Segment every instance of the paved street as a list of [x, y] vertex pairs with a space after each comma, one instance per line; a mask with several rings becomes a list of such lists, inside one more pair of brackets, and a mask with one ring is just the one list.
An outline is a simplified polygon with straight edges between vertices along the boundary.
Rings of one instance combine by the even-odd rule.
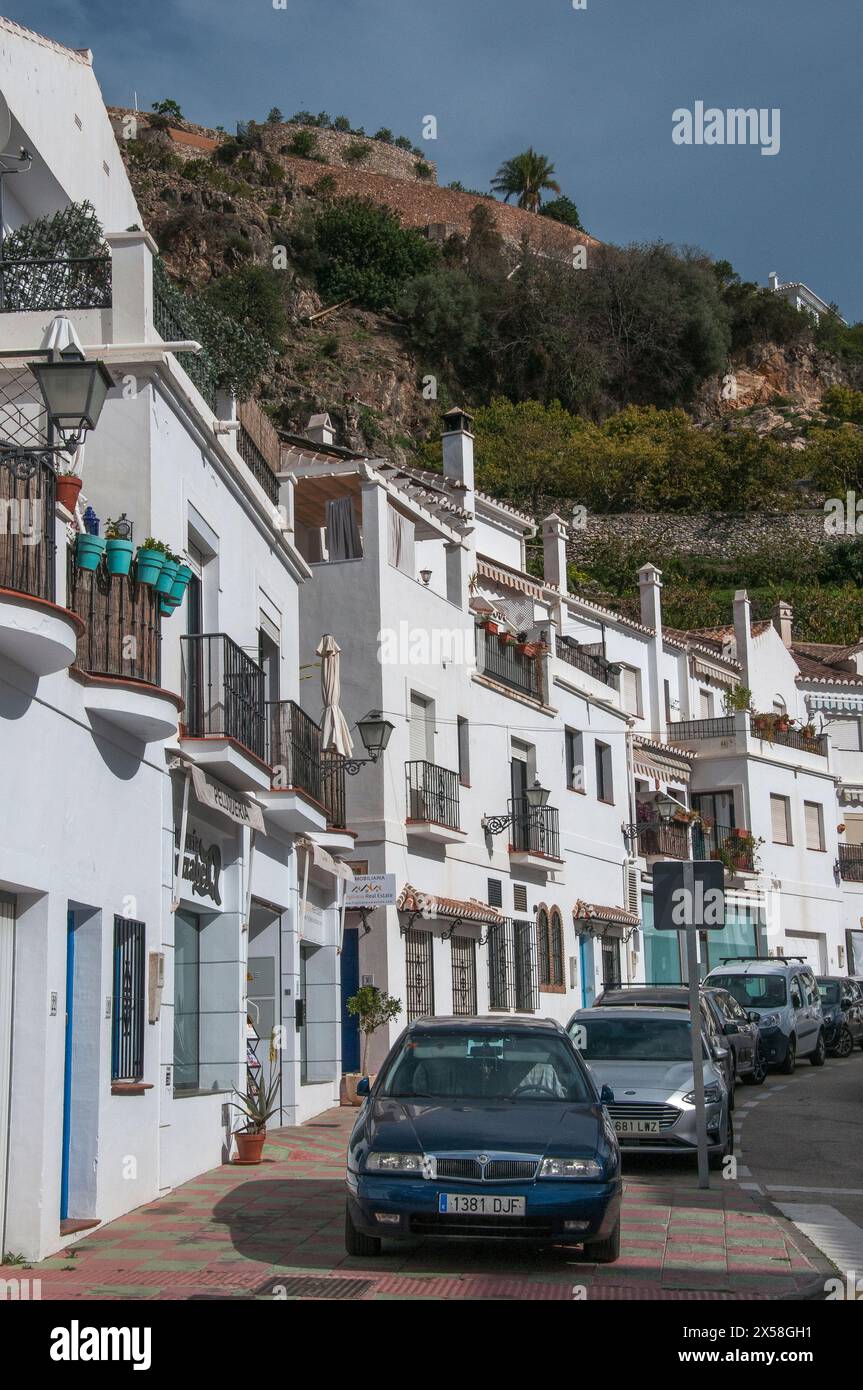
[[[219, 1167], [157, 1201], [96, 1231], [25, 1273], [42, 1281], [42, 1298], [57, 1299], [331, 1298], [516, 1299], [570, 1300], [574, 1297], [646, 1299], [728, 1298], [769, 1299], [809, 1292], [827, 1266], [793, 1225], [766, 1212], [761, 1196], [712, 1174], [710, 1192], [699, 1192], [692, 1167], [644, 1159], [627, 1167], [621, 1260], [609, 1267], [581, 1261], [576, 1250], [550, 1253], [508, 1247], [420, 1243], [386, 1248], [381, 1258], [366, 1260], [347, 1258], [343, 1244], [343, 1172], [345, 1144], [355, 1111], [334, 1110], [301, 1127], [276, 1131], [268, 1139], [265, 1162], [258, 1168]], [[798, 1087], [802, 1104], [815, 1096], [802, 1072]], [[765, 1120], [780, 1096], [774, 1092], [764, 1103]], [[1, 1271], [6, 1278], [25, 1275], [18, 1266]]]

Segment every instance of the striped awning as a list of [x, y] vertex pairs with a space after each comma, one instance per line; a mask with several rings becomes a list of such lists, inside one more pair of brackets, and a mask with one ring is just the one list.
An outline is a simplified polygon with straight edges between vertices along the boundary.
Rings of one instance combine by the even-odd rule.
[[397, 910], [411, 913], [418, 912], [430, 918], [441, 917], [482, 924], [501, 924], [506, 920], [497, 909], [476, 899], [460, 900], [425, 893], [406, 883], [397, 901]]
[[477, 562], [477, 573], [480, 577], [491, 581], [511, 590], [523, 593], [540, 602], [543, 597], [542, 587], [539, 583], [527, 576], [497, 565], [478, 557]]
[[692, 762], [695, 755], [682, 750], [634, 739], [633, 744], [633, 765], [636, 773], [649, 779], [671, 780], [681, 782], [689, 782], [691, 775]]
[[721, 668], [692, 653], [690, 658], [692, 674], [711, 684], [731, 688], [738, 686], [742, 681], [738, 674]]

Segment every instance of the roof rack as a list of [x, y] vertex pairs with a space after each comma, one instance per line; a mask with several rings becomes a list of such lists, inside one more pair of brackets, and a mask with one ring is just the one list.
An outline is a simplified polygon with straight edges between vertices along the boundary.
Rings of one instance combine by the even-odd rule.
[[[739, 961], [756, 961], [765, 959], [757, 956], [733, 956], [729, 957], [724, 957], [720, 958], [720, 963], [723, 964]], [[784, 957], [784, 959], [794, 959], [794, 957]]]

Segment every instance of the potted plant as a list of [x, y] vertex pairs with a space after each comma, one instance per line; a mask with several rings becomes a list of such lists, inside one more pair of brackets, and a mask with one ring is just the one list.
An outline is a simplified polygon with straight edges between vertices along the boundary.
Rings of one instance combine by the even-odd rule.
[[76, 534], [75, 551], [75, 562], [78, 568], [85, 571], [94, 571], [98, 568], [106, 547], [106, 539], [101, 537], [83, 532]]
[[168, 598], [170, 602], [176, 606], [181, 603], [193, 574], [191, 567], [180, 558], [178, 562], [178, 566]]
[[118, 522], [109, 518], [106, 522], [105, 530], [106, 548], [106, 561], [108, 573], [113, 576], [128, 576], [130, 572], [134, 553], [134, 546], [132, 540], [122, 534], [118, 527]]
[[138, 549], [136, 557], [136, 576], [138, 583], [150, 586], [155, 585], [160, 575], [167, 556], [167, 548], [164, 543], [152, 537], [147, 537]]
[[277, 1070], [271, 1078], [268, 1085], [248, 1079], [245, 1094], [234, 1088], [234, 1092], [238, 1099], [232, 1103], [245, 1116], [246, 1124], [234, 1133], [237, 1149], [237, 1155], [234, 1161], [239, 1164], [257, 1164], [261, 1162], [263, 1146], [265, 1141], [267, 1120], [279, 1109], [278, 1097], [280, 1078]]
[[742, 685], [727, 690], [723, 694], [723, 706], [725, 715], [729, 715], [739, 711], [750, 711], [752, 706], [752, 693], [749, 687]]
[[156, 592], [164, 597], [170, 595], [180, 564], [180, 558], [166, 548], [162, 568], [154, 586]]
[[497, 635], [499, 630], [497, 621], [491, 618], [487, 618], [481, 623], [481, 627], [490, 635]]
[[360, 1105], [356, 1090], [359, 1080], [368, 1075], [366, 1068], [369, 1040], [376, 1030], [396, 1018], [402, 1011], [401, 1001], [380, 991], [375, 985], [365, 985], [347, 1000], [348, 1013], [358, 1019], [361, 1038], [361, 1072], [345, 1074], [345, 1088], [347, 1104]]
[[78, 498], [82, 485], [82, 478], [71, 472], [62, 472], [57, 476], [56, 485], [56, 501], [64, 506], [70, 513], [74, 514]]

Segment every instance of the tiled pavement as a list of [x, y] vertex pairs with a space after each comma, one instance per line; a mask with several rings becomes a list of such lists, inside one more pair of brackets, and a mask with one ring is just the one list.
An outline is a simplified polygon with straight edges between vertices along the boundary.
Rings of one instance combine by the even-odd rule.
[[626, 1179], [621, 1259], [609, 1267], [580, 1260], [577, 1249], [557, 1252], [429, 1242], [387, 1247], [377, 1259], [348, 1258], [343, 1246], [343, 1176], [346, 1139], [356, 1111], [337, 1108], [300, 1127], [271, 1132], [261, 1167], [220, 1166], [160, 1199], [84, 1236], [77, 1244], [25, 1271], [20, 1266], [0, 1269], [0, 1277], [40, 1278], [42, 1299], [149, 1299], [331, 1297], [374, 1299], [692, 1299], [793, 1297], [811, 1288], [818, 1272], [790, 1225], [766, 1212], [755, 1197], [713, 1174], [711, 1191], [699, 1191], [691, 1168], [647, 1167], [647, 1159]]

